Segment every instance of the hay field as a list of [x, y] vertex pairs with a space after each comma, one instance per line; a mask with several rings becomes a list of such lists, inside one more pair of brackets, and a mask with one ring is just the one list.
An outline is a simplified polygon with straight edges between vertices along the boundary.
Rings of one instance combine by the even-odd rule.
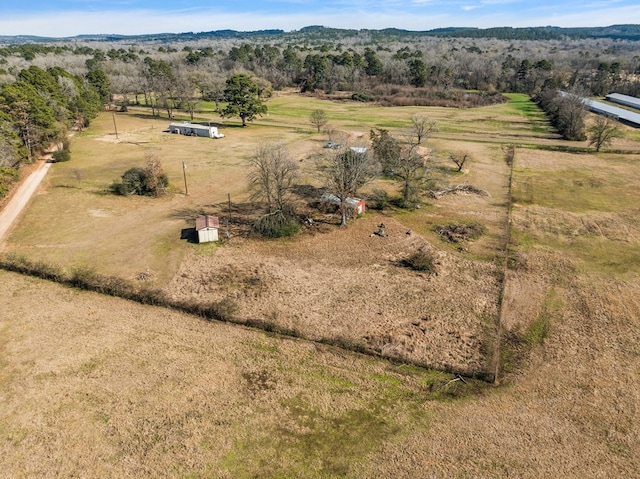
[[[640, 367], [637, 345], [640, 338], [639, 278], [599, 280], [598, 276], [574, 275], [567, 256], [538, 246], [528, 249], [527, 267], [514, 270], [513, 284], [523, 287], [511, 300], [531, 301], [559, 271], [562, 278], [554, 286], [563, 306], [551, 316], [549, 336], [534, 346], [500, 389], [483, 388], [468, 398], [456, 401], [446, 394], [449, 377], [299, 340], [287, 340], [235, 326], [212, 323], [160, 309], [68, 289], [50, 283], [0, 272], [4, 289], [0, 309], [13, 314], [0, 316], [0, 403], [0, 469], [6, 477], [174, 477], [178, 478], [299, 477], [401, 478], [422, 477], [633, 477], [640, 466], [640, 445], [638, 380]], [[32, 307], [35, 296], [47, 309]]]
[[[152, 281], [179, 298], [236, 298], [242, 318], [268, 321], [311, 338], [340, 340], [392, 358], [473, 373], [491, 366], [491, 351], [500, 350], [500, 388], [472, 382], [466, 387], [443, 373], [393, 363], [302, 340], [285, 339], [236, 326], [215, 323], [0, 272], [5, 293], [0, 300], [0, 469], [12, 477], [438, 477], [633, 477], [640, 468], [640, 397], [634, 385], [640, 378], [640, 289], [639, 154], [573, 154], [538, 150], [535, 145], [553, 141], [523, 105], [501, 105], [459, 116], [448, 125], [460, 129], [459, 138], [441, 131], [429, 142], [438, 152], [467, 148], [474, 159], [459, 176], [453, 175], [445, 157], [436, 155], [431, 167], [440, 182], [473, 184], [490, 192], [488, 197], [452, 196], [427, 203], [420, 211], [371, 213], [342, 230], [325, 224], [290, 241], [257, 241], [237, 234], [222, 246], [189, 244], [178, 237], [197, 211], [219, 212], [228, 189], [239, 206], [246, 198], [244, 161], [260, 139], [283, 139], [300, 155], [305, 172], [326, 138], [305, 127], [304, 107], [317, 108], [316, 100], [295, 97], [294, 110], [287, 112], [283, 98], [269, 117], [243, 130], [229, 122], [224, 141], [215, 142], [162, 134], [167, 120], [151, 120], [136, 113], [118, 118], [123, 141], [114, 141], [109, 114], [74, 141], [72, 161], [54, 166], [53, 174], [10, 237], [9, 250], [67, 265], [82, 263], [131, 279], [146, 268], [154, 271]], [[175, 190], [164, 199], [118, 198], [105, 194], [104, 187], [130, 165], [143, 164], [145, 148], [158, 148]], [[498, 348], [494, 342], [499, 293], [499, 257], [506, 219], [508, 174], [500, 146], [515, 137], [499, 133], [510, 120], [529, 125], [515, 159], [510, 253]], [[388, 120], [398, 129], [416, 109], [377, 110], [369, 105], [328, 104], [342, 123], [343, 131], [355, 137]], [[440, 241], [431, 226], [451, 221], [477, 221], [487, 226], [487, 233], [463, 251]], [[399, 260], [422, 246], [436, 256], [438, 276], [426, 276], [398, 266]], [[180, 191], [182, 157], [186, 158], [193, 185], [187, 198]], [[369, 237], [380, 220], [388, 224], [390, 238]], [[625, 128], [624, 149], [638, 149], [632, 131]]]

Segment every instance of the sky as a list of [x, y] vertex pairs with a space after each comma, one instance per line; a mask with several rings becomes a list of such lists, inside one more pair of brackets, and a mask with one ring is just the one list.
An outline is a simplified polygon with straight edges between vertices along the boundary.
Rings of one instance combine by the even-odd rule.
[[196, 0], [31, 0], [23, 2], [2, 0], [0, 7], [0, 35], [31, 35], [55, 37], [73, 36], [83, 34], [125, 34], [201, 32], [228, 29], [242, 31], [273, 29], [292, 31], [306, 26], [315, 25], [337, 28], [368, 29], [398, 28], [410, 30], [427, 30], [451, 26], [484, 28], [504, 26], [519, 27], [547, 26], [572, 27], [605, 26], [617, 24], [640, 24], [640, 0], [413, 0], [230, 0], [226, 1]]

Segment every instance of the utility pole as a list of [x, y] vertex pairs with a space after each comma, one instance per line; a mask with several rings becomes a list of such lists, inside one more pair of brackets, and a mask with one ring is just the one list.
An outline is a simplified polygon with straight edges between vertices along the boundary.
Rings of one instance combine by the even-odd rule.
[[118, 139], [118, 134], [116, 122], [115, 112], [113, 111], [112, 110], [112, 114], [114, 126], [116, 139]]
[[185, 196], [188, 196], [188, 192], [186, 174], [186, 165], [184, 161], [182, 161], [183, 171], [184, 182], [185, 190]]
[[229, 227], [231, 212], [231, 208], [230, 193], [228, 193], [228, 213], [226, 221], [226, 232], [225, 232], [227, 240], [230, 236], [230, 232]]

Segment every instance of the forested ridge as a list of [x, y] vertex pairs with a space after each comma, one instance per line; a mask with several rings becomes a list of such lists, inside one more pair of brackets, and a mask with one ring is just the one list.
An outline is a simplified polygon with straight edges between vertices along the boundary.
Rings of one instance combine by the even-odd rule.
[[280, 29], [268, 29], [252, 31], [238, 31], [228, 29], [202, 32], [163, 33], [135, 35], [100, 34], [87, 34], [61, 38], [26, 35], [12, 36], [0, 36], [0, 42], [9, 43], [64, 41], [68, 40], [93, 41], [169, 41], [203, 40], [209, 38], [243, 38], [263, 36], [272, 36], [287, 37], [298, 34], [307, 34], [312, 33], [330, 38], [356, 35], [362, 31], [382, 37], [433, 36], [467, 38], [488, 38], [521, 40], [606, 38], [640, 40], [640, 25], [632, 24], [624, 24], [598, 27], [566, 27], [548, 26], [526, 27], [496, 27], [484, 28], [462, 27], [448, 27], [419, 31], [391, 28], [377, 30], [371, 29], [342, 29], [319, 26], [304, 27], [297, 31], [286, 32]]

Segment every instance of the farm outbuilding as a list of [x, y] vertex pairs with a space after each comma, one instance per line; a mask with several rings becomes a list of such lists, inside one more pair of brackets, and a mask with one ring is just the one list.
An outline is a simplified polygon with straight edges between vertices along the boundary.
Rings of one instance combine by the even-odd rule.
[[181, 123], [171, 123], [169, 126], [169, 131], [170, 133], [211, 138], [222, 138], [225, 136], [219, 132], [217, 127], [186, 122]]
[[583, 99], [583, 101], [589, 110], [595, 113], [613, 118], [623, 123], [636, 128], [640, 128], [640, 113], [635, 113], [625, 109], [589, 99]]
[[[365, 200], [358, 198], [354, 198], [348, 197], [345, 201], [347, 207], [359, 215], [364, 214], [365, 210]], [[322, 195], [320, 200], [322, 204], [329, 205], [334, 205], [339, 208], [341, 204], [340, 198], [330, 193], [326, 193]]]
[[196, 231], [198, 235], [198, 239], [199, 243], [212, 242], [218, 241], [219, 237], [218, 235], [219, 227], [219, 218], [215, 216], [205, 215], [201, 215], [196, 220]]
[[613, 93], [605, 96], [607, 100], [615, 103], [629, 107], [640, 110], [640, 98], [635, 97], [617, 93]]

